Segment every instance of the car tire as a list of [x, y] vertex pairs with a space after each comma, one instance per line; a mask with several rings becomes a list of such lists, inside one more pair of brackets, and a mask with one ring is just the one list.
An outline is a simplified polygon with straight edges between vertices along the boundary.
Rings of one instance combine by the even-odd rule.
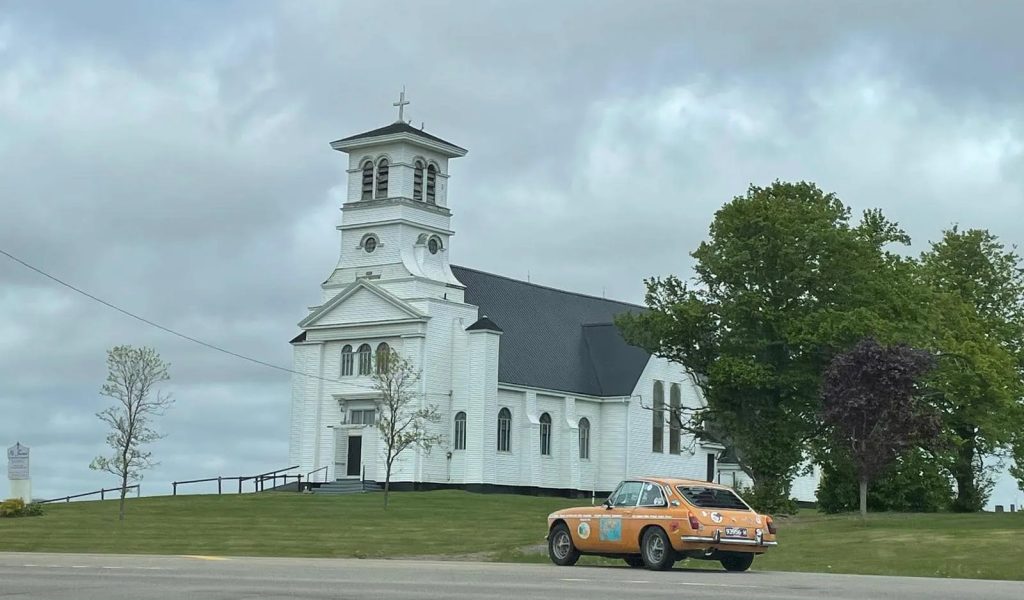
[[645, 566], [643, 559], [639, 556], [629, 556], [624, 558], [625, 563], [632, 568], [641, 568]]
[[754, 555], [749, 553], [743, 554], [735, 554], [723, 557], [720, 561], [725, 570], [733, 572], [741, 572], [746, 571], [751, 567]]
[[549, 559], [558, 566], [570, 566], [575, 565], [581, 555], [573, 543], [571, 534], [567, 526], [563, 523], [559, 523], [551, 529], [548, 538]]
[[675, 562], [674, 550], [665, 531], [659, 527], [655, 526], [649, 528], [644, 532], [641, 543], [641, 553], [642, 559], [647, 568], [653, 570], [669, 570]]

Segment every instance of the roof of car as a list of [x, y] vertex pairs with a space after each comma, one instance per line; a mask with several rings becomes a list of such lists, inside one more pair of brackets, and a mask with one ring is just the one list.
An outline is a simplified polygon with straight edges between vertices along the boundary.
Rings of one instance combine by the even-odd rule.
[[642, 477], [631, 477], [632, 480], [647, 481], [659, 483], [667, 485], [681, 485], [694, 486], [709, 487], [721, 489], [731, 489], [727, 486], [708, 481], [670, 477], [640, 476]]

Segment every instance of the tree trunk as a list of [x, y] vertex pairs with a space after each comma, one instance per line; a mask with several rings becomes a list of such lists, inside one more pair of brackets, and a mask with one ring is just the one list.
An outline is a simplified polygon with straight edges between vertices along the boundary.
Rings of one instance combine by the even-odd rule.
[[121, 485], [119, 507], [119, 521], [123, 522], [125, 518], [125, 502], [127, 482], [127, 472], [122, 473]]
[[980, 509], [976, 482], [974, 461], [976, 452], [976, 442], [972, 428], [965, 427], [957, 430], [957, 434], [963, 442], [958, 449], [952, 472], [957, 485], [957, 496], [953, 503], [953, 510], [957, 512], [975, 512]]
[[859, 487], [860, 511], [862, 518], [866, 518], [867, 514], [867, 498], [868, 480], [863, 478], [859, 481]]
[[384, 510], [387, 510], [389, 499], [390, 479], [392, 464], [389, 460], [386, 465], [386, 474], [384, 490]]

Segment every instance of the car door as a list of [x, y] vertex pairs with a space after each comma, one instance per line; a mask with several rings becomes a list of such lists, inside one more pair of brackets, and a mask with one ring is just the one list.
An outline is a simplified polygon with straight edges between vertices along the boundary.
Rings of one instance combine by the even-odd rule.
[[643, 482], [638, 503], [630, 518], [624, 521], [623, 540], [623, 552], [632, 553], [639, 553], [640, 531], [648, 524], [655, 523], [665, 529], [666, 533], [670, 533], [669, 523], [671, 519], [668, 502], [661, 485], [653, 482]]
[[621, 483], [614, 493], [609, 497], [604, 506], [604, 510], [596, 513], [594, 521], [590, 526], [592, 530], [591, 536], [597, 535], [593, 551], [608, 553], [624, 553], [628, 541], [624, 534], [630, 520], [638, 502], [643, 488], [643, 482], [637, 481], [626, 481]]

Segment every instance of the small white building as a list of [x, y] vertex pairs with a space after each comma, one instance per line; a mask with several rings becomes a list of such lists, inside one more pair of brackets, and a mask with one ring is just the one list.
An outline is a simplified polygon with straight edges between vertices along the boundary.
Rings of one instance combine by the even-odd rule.
[[338, 265], [323, 284], [321, 298], [299, 325], [302, 331], [293, 341], [295, 370], [318, 377], [293, 376], [289, 459], [306, 473], [326, 467], [328, 479], [384, 480], [382, 449], [373, 426], [376, 396], [371, 379], [378, 350], [395, 349], [421, 369], [419, 401], [437, 406], [444, 418], [437, 426], [447, 441], [429, 452], [409, 450], [400, 457], [391, 480], [400, 487], [426, 488], [452, 486], [470, 489], [562, 493], [608, 492], [626, 476], [650, 474], [732, 482], [736, 466], [718, 463], [724, 447], [695, 441], [650, 408], [658, 404], [697, 407], [703, 402], [700, 391], [683, 367], [626, 344], [613, 324], [615, 315], [644, 307], [541, 286], [450, 264], [453, 232], [448, 194], [449, 160], [466, 155], [467, 150], [401, 122], [333, 142], [331, 147], [348, 155], [348, 197], [341, 209], [341, 247]]

